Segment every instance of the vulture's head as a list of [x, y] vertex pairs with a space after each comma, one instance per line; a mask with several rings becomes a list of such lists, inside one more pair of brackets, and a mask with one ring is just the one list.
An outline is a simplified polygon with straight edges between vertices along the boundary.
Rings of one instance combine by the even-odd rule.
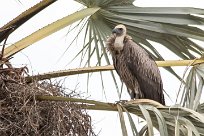
[[126, 27], [124, 25], [120, 24], [121, 25], [117, 25], [112, 31], [112, 34], [116, 35], [117, 37], [120, 36], [125, 36], [126, 34]]
[[112, 31], [112, 33], [115, 37], [114, 46], [114, 50], [119, 53], [120, 53], [121, 50], [122, 52], [124, 45], [124, 41], [126, 34], [126, 27], [124, 25], [120, 24], [121, 25], [117, 25]]

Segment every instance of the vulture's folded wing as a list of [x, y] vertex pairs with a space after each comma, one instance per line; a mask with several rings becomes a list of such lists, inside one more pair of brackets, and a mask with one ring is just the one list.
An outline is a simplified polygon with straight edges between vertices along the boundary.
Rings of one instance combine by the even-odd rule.
[[164, 100], [163, 91], [163, 87], [162, 80], [160, 74], [160, 72], [154, 60], [150, 57], [148, 53], [134, 42], [132, 40], [128, 40], [125, 44], [123, 50], [126, 57], [125, 56], [125, 60], [129, 69], [132, 73], [137, 79], [140, 86], [140, 88], [144, 95], [144, 98], [151, 99], [159, 102], [163, 104], [165, 104]]

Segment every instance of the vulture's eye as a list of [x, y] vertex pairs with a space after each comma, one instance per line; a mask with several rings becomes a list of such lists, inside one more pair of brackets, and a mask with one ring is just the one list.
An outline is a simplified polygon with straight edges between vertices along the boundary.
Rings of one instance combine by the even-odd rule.
[[122, 29], [124, 28], [119, 28], [120, 31], [124, 30]]

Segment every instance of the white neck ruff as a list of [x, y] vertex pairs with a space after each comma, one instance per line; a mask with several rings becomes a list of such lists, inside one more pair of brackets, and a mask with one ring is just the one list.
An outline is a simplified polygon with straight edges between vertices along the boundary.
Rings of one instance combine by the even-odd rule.
[[124, 37], [126, 36], [118, 36], [120, 37], [116, 37], [114, 44], [114, 49], [118, 51], [121, 51], [123, 49], [124, 43]]

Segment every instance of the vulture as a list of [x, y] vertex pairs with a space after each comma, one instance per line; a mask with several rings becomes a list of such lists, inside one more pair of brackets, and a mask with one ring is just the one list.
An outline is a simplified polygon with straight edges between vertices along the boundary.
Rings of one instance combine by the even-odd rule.
[[126, 86], [131, 99], [149, 99], [154, 100], [164, 105], [165, 105], [165, 102], [163, 92], [163, 85], [161, 77], [160, 72], [156, 63], [155, 62], [147, 52], [141, 47], [133, 41], [131, 36], [127, 35], [127, 31], [125, 26], [121, 24], [115, 27], [112, 31], [112, 32], [111, 36], [107, 39], [106, 43], [107, 49], [110, 53], [112, 57], [114, 67], [122, 82], [124, 82]]

